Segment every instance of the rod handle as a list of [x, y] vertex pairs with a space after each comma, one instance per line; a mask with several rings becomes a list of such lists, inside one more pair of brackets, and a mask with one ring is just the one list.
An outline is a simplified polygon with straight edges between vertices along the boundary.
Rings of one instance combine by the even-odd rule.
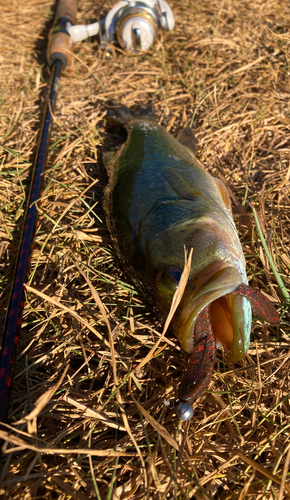
[[77, 5], [77, 0], [59, 0], [54, 23], [49, 36], [49, 41], [47, 53], [47, 57], [49, 65], [52, 65], [56, 60], [60, 60], [62, 64], [62, 68], [65, 69], [70, 62], [71, 58], [72, 44], [73, 46], [72, 40], [65, 27], [69, 21], [72, 25], [76, 23]]
[[57, 20], [64, 17], [68, 19], [71, 23], [71, 24], [75, 24], [76, 22], [77, 8], [77, 0], [59, 0], [55, 16], [56, 23], [58, 21]]

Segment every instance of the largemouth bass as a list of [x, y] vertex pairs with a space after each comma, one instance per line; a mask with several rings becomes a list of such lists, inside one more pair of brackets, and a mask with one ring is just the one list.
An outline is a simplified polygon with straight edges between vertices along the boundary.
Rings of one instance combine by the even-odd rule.
[[206, 389], [214, 368], [217, 343], [220, 343], [233, 361], [241, 359], [247, 352], [249, 345], [253, 309], [256, 315], [275, 324], [279, 324], [279, 318], [271, 302], [258, 292], [249, 288], [245, 268], [246, 263], [233, 219], [228, 191], [222, 182], [209, 174], [195, 157], [195, 139], [192, 130], [184, 129], [177, 140], [158, 124], [152, 111], [138, 107], [132, 110], [112, 102], [106, 105], [109, 118], [125, 127], [128, 134], [126, 142], [106, 164], [109, 180], [104, 195], [104, 208], [109, 230], [121, 256], [132, 270], [137, 281], [147, 290], [165, 316], [169, 313], [173, 296], [178, 286], [184, 264], [184, 247], [193, 248], [190, 276], [184, 294], [172, 321], [172, 328], [185, 352], [190, 354], [187, 368], [179, 389], [179, 405], [177, 414], [183, 421], [192, 417], [192, 402]]

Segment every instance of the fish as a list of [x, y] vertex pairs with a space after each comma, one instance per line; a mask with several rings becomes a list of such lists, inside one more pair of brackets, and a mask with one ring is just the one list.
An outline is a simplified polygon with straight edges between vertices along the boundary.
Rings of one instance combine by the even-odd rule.
[[108, 119], [125, 128], [127, 132], [127, 140], [117, 151], [108, 155], [104, 161], [108, 175], [108, 182], [104, 192], [103, 206], [109, 231], [118, 253], [137, 283], [158, 307], [164, 317], [168, 315], [173, 297], [179, 285], [184, 265], [184, 248], [193, 249], [189, 278], [181, 300], [171, 322], [171, 327], [186, 354], [187, 364], [178, 391], [177, 414], [181, 420], [187, 420], [193, 416], [192, 404], [206, 389], [211, 379], [215, 364], [217, 347], [222, 346], [230, 360], [237, 361], [244, 357], [249, 347], [253, 311], [255, 315], [275, 325], [279, 325], [279, 317], [272, 303], [260, 292], [249, 287], [246, 272], [246, 262], [233, 218], [230, 197], [227, 189], [221, 180], [212, 176], [196, 158], [196, 140], [192, 129], [184, 128], [176, 139], [158, 124], [152, 107], [135, 106], [131, 109], [114, 101], [105, 103]]

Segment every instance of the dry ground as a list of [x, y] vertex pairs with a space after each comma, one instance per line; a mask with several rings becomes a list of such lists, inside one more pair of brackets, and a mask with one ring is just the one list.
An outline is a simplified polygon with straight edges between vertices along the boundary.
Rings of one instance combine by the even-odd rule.
[[[116, 50], [109, 61], [99, 49], [97, 40], [88, 40], [75, 46], [72, 67], [62, 76], [41, 202], [28, 288], [8, 423], [1, 426], [1, 433], [8, 433], [1, 466], [1, 497], [12, 499], [178, 499], [289, 499], [290, 485], [286, 487], [290, 457], [289, 354], [289, 306], [282, 294], [260, 241], [251, 206], [257, 209], [259, 222], [277, 271], [289, 289], [290, 196], [289, 137], [290, 6], [288, 0], [170, 0], [177, 21], [174, 33], [163, 34], [151, 53], [134, 58]], [[173, 410], [163, 402], [173, 400], [184, 360], [177, 340], [168, 334], [150, 361], [140, 369], [136, 369], [159, 338], [163, 326], [145, 297], [135, 288], [112, 249], [102, 210], [101, 198], [106, 179], [100, 157], [103, 139], [118, 140], [107, 131], [102, 102], [110, 97], [127, 104], [154, 102], [159, 122], [175, 136], [185, 124], [194, 127], [198, 142], [198, 156], [211, 172], [225, 179], [231, 191], [236, 221], [247, 261], [250, 285], [259, 288], [274, 301], [282, 318], [278, 329], [254, 320], [251, 346], [247, 358], [233, 366], [227, 362], [220, 351], [210, 389], [196, 403], [193, 421], [180, 425]], [[3, 325], [15, 260], [30, 169], [48, 82], [45, 58], [47, 34], [52, 18], [52, 2], [45, 0], [2, 0], [0, 41], [1, 281], [1, 321]], [[78, 23], [94, 20], [100, 0], [79, 1]], [[115, 355], [108, 345], [111, 329]], [[37, 411], [24, 421], [36, 405]]]

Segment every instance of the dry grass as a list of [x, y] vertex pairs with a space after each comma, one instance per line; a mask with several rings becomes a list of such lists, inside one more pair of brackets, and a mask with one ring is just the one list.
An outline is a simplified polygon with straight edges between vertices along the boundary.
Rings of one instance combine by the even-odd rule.
[[[289, 392], [289, 307], [282, 295], [260, 241], [250, 205], [256, 207], [261, 227], [277, 270], [289, 291], [290, 196], [289, 135], [290, 8], [288, 0], [171, 0], [176, 19], [176, 31], [162, 36], [152, 52], [135, 58], [116, 50], [107, 61], [94, 40], [75, 45], [73, 66], [62, 76], [41, 203], [31, 268], [8, 424], [1, 426], [1, 435], [7, 438], [1, 474], [2, 498], [25, 499], [188, 499], [289, 499], [290, 419]], [[246, 257], [250, 283], [276, 301], [282, 321], [279, 330], [255, 321], [249, 355], [237, 365], [229, 365], [220, 351], [210, 389], [195, 404], [195, 415], [190, 423], [179, 424], [172, 408], [163, 404], [173, 398], [184, 360], [177, 340], [167, 334], [144, 367], [141, 363], [161, 336], [162, 324], [116, 258], [103, 217], [101, 198], [106, 179], [99, 154], [104, 139], [117, 140], [106, 129], [102, 101], [110, 97], [127, 104], [153, 101], [160, 123], [175, 136], [183, 126], [193, 124], [198, 140], [198, 156], [212, 173], [225, 179], [231, 191], [236, 221]], [[3, 324], [22, 220], [25, 193], [48, 81], [45, 65], [45, 47], [52, 3], [44, 0], [2, 0], [0, 41], [1, 279], [1, 316]], [[77, 21], [90, 22], [96, 14], [100, 1], [82, 0]]]

